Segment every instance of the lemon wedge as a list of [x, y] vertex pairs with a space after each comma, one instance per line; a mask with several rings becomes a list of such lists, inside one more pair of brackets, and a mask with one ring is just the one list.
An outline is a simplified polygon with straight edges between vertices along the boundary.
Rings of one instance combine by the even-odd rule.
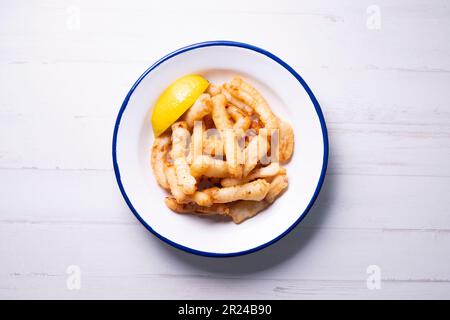
[[176, 80], [161, 94], [156, 103], [151, 118], [153, 129], [155, 136], [158, 136], [166, 130], [170, 126], [188, 109], [192, 106], [197, 99], [207, 88], [209, 84], [206, 79], [198, 75], [186, 75]]

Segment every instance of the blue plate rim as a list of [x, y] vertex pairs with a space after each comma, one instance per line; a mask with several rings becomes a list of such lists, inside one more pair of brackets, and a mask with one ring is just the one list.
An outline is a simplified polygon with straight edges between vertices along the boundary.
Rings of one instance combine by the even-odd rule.
[[[114, 128], [112, 144], [112, 156], [114, 172], [119, 188], [124, 199], [130, 209], [139, 221], [152, 233], [162, 241], [176, 248], [192, 254], [209, 257], [232, 257], [246, 255], [258, 251], [271, 245], [284, 237], [291, 231], [306, 217], [314, 203], [323, 185], [327, 169], [329, 149], [328, 134], [324, 116], [319, 104], [313, 93], [307, 84], [303, 79], [292, 67], [275, 55], [261, 48], [246, 43], [227, 40], [216, 40], [197, 43], [180, 48], [168, 54], [157, 61], [151, 66], [141, 75], [130, 89], [123, 102], [117, 116]], [[170, 240], [157, 232], [144, 220], [133, 206], [123, 186], [117, 161], [116, 149], [118, 132], [122, 115], [126, 108], [130, 98], [136, 88], [145, 77], [162, 63], [178, 55], [187, 51], [210, 46], [224, 46], [237, 47], [251, 50], [267, 56], [279, 64], [292, 74], [297, 79], [308, 94], [314, 106], [320, 121], [324, 145], [323, 163], [319, 180], [314, 193], [308, 205], [295, 222], [281, 234], [275, 238], [265, 243], [253, 248], [241, 251], [228, 253], [217, 253], [197, 250], [182, 245]]]

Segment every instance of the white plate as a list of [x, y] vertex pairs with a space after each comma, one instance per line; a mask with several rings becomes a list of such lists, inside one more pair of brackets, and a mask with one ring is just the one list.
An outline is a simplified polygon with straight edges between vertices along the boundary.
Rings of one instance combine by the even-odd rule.
[[[116, 122], [113, 139], [113, 162], [118, 185], [126, 202], [132, 211], [147, 229], [164, 241], [178, 248], [192, 253], [210, 256], [234, 256], [249, 253], [268, 246], [282, 237], [298, 224], [307, 213], [317, 196], [323, 182], [327, 166], [328, 150], [327, 130], [319, 104], [305, 82], [291, 67], [274, 55], [264, 50], [247, 44], [227, 41], [213, 41], [191, 45], [171, 53], [155, 63], [135, 83], [126, 97], [119, 112]], [[165, 206], [164, 199], [166, 192], [157, 185], [150, 164], [150, 151], [154, 139], [150, 120], [153, 106], [158, 97], [171, 82], [185, 74], [201, 74], [215, 84], [230, 80], [233, 75], [240, 74], [258, 89], [268, 101], [275, 113], [292, 124], [295, 132], [295, 150], [291, 161], [286, 165], [289, 181], [289, 188], [273, 205], [256, 216], [238, 225], [232, 222], [174, 213]]]

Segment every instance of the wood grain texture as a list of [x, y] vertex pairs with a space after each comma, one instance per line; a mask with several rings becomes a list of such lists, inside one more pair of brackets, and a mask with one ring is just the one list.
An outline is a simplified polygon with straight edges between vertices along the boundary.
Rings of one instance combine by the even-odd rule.
[[[269, 299], [359, 298], [368, 299], [397, 298], [450, 298], [450, 165], [450, 58], [450, 7], [445, 0], [379, 1], [278, 1], [275, 9], [272, 1], [147, 1], [2, 1], [0, 5], [0, 270], [0, 299], [55, 298], [72, 299], [95, 298], [246, 298]], [[308, 217], [289, 235], [271, 247], [248, 256], [226, 259], [213, 259], [194, 256], [171, 248], [154, 237], [134, 218], [122, 199], [112, 171], [111, 150], [112, 131], [117, 111], [130, 87], [141, 73], [156, 60], [168, 52], [191, 43], [215, 39], [228, 39], [252, 43], [275, 53], [295, 68], [312, 88], [322, 107], [328, 124], [330, 143], [329, 169], [322, 192]], [[81, 290], [68, 290], [66, 269], [71, 265], [81, 266]], [[382, 282], [380, 290], [369, 290], [366, 285], [369, 265], [380, 266]], [[381, 29], [367, 29], [368, 6], [373, 4], [381, 10]], [[80, 14], [79, 28], [71, 24], [74, 10]]]

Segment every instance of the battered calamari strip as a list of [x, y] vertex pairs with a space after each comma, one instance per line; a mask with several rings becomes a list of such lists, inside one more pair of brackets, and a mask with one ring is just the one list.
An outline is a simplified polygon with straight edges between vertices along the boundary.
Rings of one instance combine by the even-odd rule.
[[226, 98], [229, 103], [237, 107], [246, 113], [246, 114], [251, 115], [253, 114], [253, 109], [242, 101], [234, 97], [230, 92], [231, 88], [230, 89], [229, 84], [224, 84], [221, 91], [222, 93]]
[[226, 105], [227, 101], [224, 95], [220, 94], [215, 96], [212, 99], [212, 106], [213, 104], [212, 113], [212, 118], [216, 127], [217, 130], [221, 131], [227, 129], [232, 129], [233, 127], [233, 123], [230, 118], [230, 116], [226, 110]]
[[222, 93], [212, 98], [213, 106], [212, 117], [217, 129], [218, 129], [224, 142], [225, 149], [225, 153], [228, 163], [228, 172], [234, 177], [240, 177], [242, 174], [242, 169], [241, 162], [242, 160], [241, 151], [238, 144], [236, 135], [233, 129], [233, 123], [231, 120], [230, 116], [225, 107], [227, 102], [225, 97]]
[[293, 153], [294, 147], [294, 133], [293, 129], [289, 123], [281, 120], [280, 125], [280, 144], [279, 151], [280, 161], [284, 162], [288, 161], [291, 157]]
[[224, 187], [228, 187], [246, 183], [253, 180], [261, 178], [265, 178], [275, 176], [279, 174], [285, 174], [286, 172], [285, 168], [281, 167], [278, 163], [272, 163], [267, 166], [256, 169], [251, 172], [245, 177], [240, 179], [238, 178], [226, 178], [222, 179], [220, 183]]
[[196, 189], [196, 181], [194, 177], [190, 174], [190, 168], [188, 164], [186, 156], [187, 150], [187, 146], [190, 134], [187, 128], [187, 124], [183, 121], [173, 123], [172, 128], [172, 149], [171, 156], [174, 161], [174, 164], [177, 180], [178, 185], [180, 185], [182, 190], [185, 194], [189, 195], [194, 193]]
[[266, 157], [269, 147], [267, 140], [267, 129], [260, 129], [258, 135], [252, 139], [244, 150], [244, 165], [243, 176], [245, 177], [254, 169], [260, 159], [261, 160], [265, 155]]
[[256, 132], [257, 133], [258, 133], [260, 129], [264, 127], [264, 125], [259, 118], [260, 117], [252, 117], [251, 120], [250, 128]]
[[221, 89], [220, 86], [216, 85], [217, 84], [210, 83], [208, 88], [206, 92], [212, 97], [221, 93]]
[[212, 205], [213, 205], [213, 200], [209, 194], [201, 191], [197, 191], [191, 196], [189, 196], [189, 202], [191, 203], [195, 203], [200, 206], [203, 206], [208, 207]]
[[175, 212], [180, 213], [199, 213], [202, 215], [228, 215], [230, 211], [227, 205], [223, 204], [214, 204], [208, 207], [199, 205], [195, 203], [184, 203], [182, 204], [178, 203], [174, 197], [169, 196], [165, 198], [165, 203], [168, 208]]
[[238, 201], [231, 204], [214, 204], [209, 207], [200, 206], [194, 203], [185, 203], [181, 204], [176, 202], [174, 198], [169, 196], [165, 198], [165, 203], [168, 208], [177, 213], [192, 213], [201, 216], [209, 216], [218, 215], [230, 217], [234, 223], [238, 224], [254, 216], [271, 204], [264, 201]]
[[223, 134], [225, 142], [225, 151], [228, 167], [228, 171], [232, 177], [236, 178], [240, 178], [243, 172], [242, 159], [242, 150], [239, 146], [237, 136], [234, 130], [228, 129], [223, 131]]
[[233, 105], [228, 105], [226, 109], [235, 123], [234, 122], [233, 129], [236, 130], [241, 130], [245, 131], [250, 127], [252, 119], [240, 109], [237, 107]]
[[157, 137], [156, 137], [152, 147], [151, 160], [151, 165], [157, 182], [161, 187], [165, 189], [169, 189], [169, 185], [164, 171], [164, 162], [167, 154], [169, 150], [171, 140], [170, 135], [171, 134], [165, 133]]
[[280, 151], [280, 161], [284, 162], [289, 160], [292, 156], [294, 144], [294, 133], [290, 124], [281, 120], [273, 113], [265, 99], [262, 96], [256, 89], [239, 77], [234, 77], [229, 87], [229, 91], [233, 96], [251, 106], [259, 116], [267, 129], [280, 129], [280, 143], [279, 147]]
[[223, 156], [224, 152], [224, 144], [221, 138], [222, 137], [220, 137], [216, 135], [212, 135], [208, 137], [208, 133], [204, 131], [203, 138], [203, 152], [208, 155], [213, 156], [217, 158], [221, 158]]
[[201, 206], [211, 206], [213, 203], [211, 196], [207, 193], [201, 191], [197, 191], [191, 195], [187, 195], [183, 192], [182, 188], [178, 185], [176, 177], [175, 168], [171, 165], [166, 164], [165, 169], [165, 174], [166, 174], [171, 193], [177, 203], [195, 203]]
[[270, 187], [269, 183], [263, 179], [259, 179], [249, 183], [241, 185], [223, 188], [219, 188], [213, 187], [202, 191], [210, 195], [214, 203], [224, 203], [233, 202], [239, 200], [243, 200], [260, 201], [264, 199], [269, 191]]
[[235, 224], [239, 224], [243, 221], [253, 217], [266, 208], [271, 204], [265, 201], [238, 201], [229, 205], [229, 211], [228, 216], [230, 216]]
[[186, 112], [183, 117], [187, 124], [190, 129], [194, 126], [194, 122], [197, 121], [201, 120], [207, 115], [211, 113], [212, 109], [212, 105], [211, 98], [209, 94], [203, 94], [199, 96], [199, 97], [196, 101]]
[[238, 201], [230, 204], [229, 209], [230, 211], [228, 215], [232, 218], [234, 223], [238, 224], [248, 219], [253, 217], [263, 210], [267, 208], [273, 201], [285, 191], [288, 185], [287, 176], [285, 175], [279, 175], [271, 182], [269, 191], [265, 197], [264, 201]]
[[265, 198], [265, 201], [272, 203], [278, 196], [282, 194], [282, 193], [288, 186], [288, 180], [287, 175], [283, 174], [280, 174], [275, 177], [270, 184], [270, 188]]
[[230, 93], [236, 98], [242, 101], [251, 107], [260, 117], [262, 121], [268, 129], [272, 129], [279, 128], [279, 121], [278, 117], [274, 114], [266, 101], [258, 91], [254, 88], [245, 82], [239, 77], [234, 77], [231, 82], [227, 88]]
[[180, 203], [188, 202], [189, 200], [188, 196], [183, 192], [183, 190], [180, 185], [178, 185], [175, 169], [173, 165], [170, 165], [166, 164], [165, 167], [165, 173], [170, 190], [171, 193], [179, 204]]
[[191, 174], [196, 177], [204, 176], [208, 177], [212, 177], [223, 178], [229, 176], [228, 165], [226, 161], [215, 159], [209, 156], [203, 155], [196, 158], [193, 162], [191, 166]]
[[203, 143], [204, 125], [203, 123], [199, 121], [195, 121], [193, 131], [189, 148], [189, 153], [187, 158], [187, 162], [188, 164], [192, 164], [193, 160], [203, 154]]

